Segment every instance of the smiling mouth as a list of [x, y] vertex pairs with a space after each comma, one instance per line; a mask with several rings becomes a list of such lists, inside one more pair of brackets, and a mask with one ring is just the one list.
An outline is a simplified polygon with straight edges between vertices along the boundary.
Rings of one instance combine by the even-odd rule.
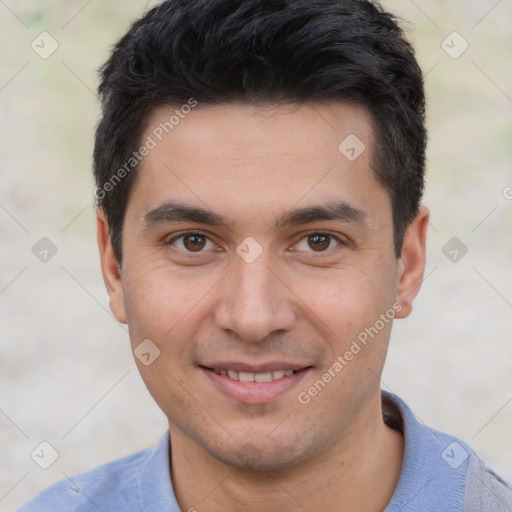
[[[239, 402], [250, 404], [257, 404], [270, 403], [296, 386], [314, 368], [311, 366], [292, 365], [284, 362], [283, 367], [277, 363], [270, 363], [259, 368], [254, 365], [253, 369], [247, 364], [228, 363], [232, 368], [223, 368], [224, 364], [219, 361], [216, 365], [212, 363], [212, 367], [201, 365], [199, 367], [214, 385], [224, 394]], [[246, 370], [266, 370], [257, 372]]]
[[203, 366], [204, 369], [211, 371], [219, 375], [227, 377], [234, 381], [264, 383], [282, 379], [293, 375], [305, 369], [297, 370], [275, 370], [257, 373], [219, 368], [211, 368]]

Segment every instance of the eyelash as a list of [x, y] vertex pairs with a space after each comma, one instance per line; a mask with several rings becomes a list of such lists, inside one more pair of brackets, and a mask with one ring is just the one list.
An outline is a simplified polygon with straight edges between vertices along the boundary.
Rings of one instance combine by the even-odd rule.
[[[213, 242], [207, 234], [201, 231], [191, 230], [193, 231], [189, 231], [183, 232], [175, 236], [166, 243], [166, 245], [172, 245], [178, 240], [183, 238], [187, 236], [195, 235], [204, 237]], [[304, 239], [313, 235], [318, 235], [327, 236], [336, 241], [341, 246], [345, 245], [345, 242], [335, 235], [329, 232], [323, 231], [310, 231], [312, 232], [305, 233], [296, 243], [300, 242]], [[309, 251], [317, 254], [326, 254], [334, 250], [330, 248], [324, 251]], [[204, 253], [202, 251], [195, 253], [192, 251], [183, 251], [189, 254], [193, 255], [195, 254], [200, 255]]]

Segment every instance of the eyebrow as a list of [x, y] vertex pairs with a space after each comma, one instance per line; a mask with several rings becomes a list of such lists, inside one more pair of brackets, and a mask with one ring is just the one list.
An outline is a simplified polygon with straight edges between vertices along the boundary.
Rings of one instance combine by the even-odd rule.
[[284, 214], [275, 220], [275, 228], [287, 227], [323, 220], [330, 220], [339, 221], [347, 223], [362, 224], [366, 222], [368, 218], [364, 211], [345, 202], [331, 203], [317, 205], [313, 205], [306, 207], [289, 211]]
[[[274, 228], [290, 227], [322, 220], [332, 220], [355, 224], [363, 224], [369, 219], [364, 211], [345, 202], [314, 205], [292, 210], [282, 214], [274, 220]], [[147, 228], [157, 225], [183, 221], [214, 226], [223, 226], [233, 231], [233, 223], [225, 217], [206, 208], [189, 205], [178, 201], [167, 201], [149, 212], [144, 217], [144, 223]]]

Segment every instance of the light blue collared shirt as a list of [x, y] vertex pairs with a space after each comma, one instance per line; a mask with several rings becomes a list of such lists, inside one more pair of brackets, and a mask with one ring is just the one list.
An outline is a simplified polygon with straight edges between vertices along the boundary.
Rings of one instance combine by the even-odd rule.
[[[383, 391], [384, 416], [388, 424], [403, 431], [405, 442], [404, 459], [399, 481], [391, 500], [384, 512], [478, 512], [482, 511], [503, 512], [512, 511], [512, 489], [484, 465], [483, 461], [463, 442], [453, 437], [426, 427], [418, 422], [407, 405], [397, 396]], [[155, 448], [145, 450], [112, 462], [77, 476], [59, 482], [42, 493], [31, 502], [20, 508], [17, 512], [180, 512], [173, 489], [169, 467], [170, 439], [168, 430]], [[196, 507], [199, 512], [202, 506], [199, 502]]]

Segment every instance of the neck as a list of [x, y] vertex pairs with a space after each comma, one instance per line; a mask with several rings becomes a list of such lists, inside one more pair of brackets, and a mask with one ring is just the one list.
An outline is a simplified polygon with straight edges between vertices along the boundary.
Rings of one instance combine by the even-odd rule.
[[396, 487], [401, 469], [404, 446], [402, 434], [387, 427], [382, 418], [380, 395], [370, 402], [343, 436], [323, 451], [293, 467], [271, 472], [256, 471], [229, 466], [214, 458], [176, 428], [171, 428], [171, 444], [172, 448], [171, 469], [175, 493], [181, 509], [186, 511], [231, 512], [242, 510], [250, 512], [265, 512], [269, 510], [279, 510], [283, 512], [294, 512], [298, 510], [322, 510], [327, 512], [380, 511], [386, 507]]

